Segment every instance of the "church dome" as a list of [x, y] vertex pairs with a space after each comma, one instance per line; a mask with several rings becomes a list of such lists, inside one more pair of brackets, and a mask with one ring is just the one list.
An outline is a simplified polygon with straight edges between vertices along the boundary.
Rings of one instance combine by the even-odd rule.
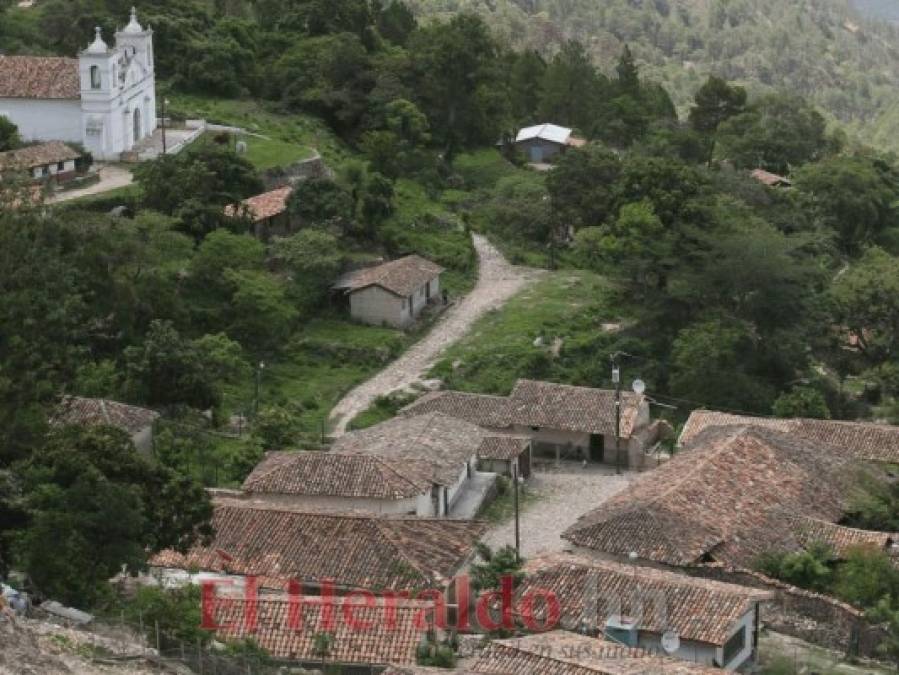
[[137, 19], [137, 15], [136, 6], [131, 8], [130, 20], [127, 26], [123, 29], [122, 33], [129, 33], [131, 34], [142, 33], [144, 29], [140, 24]]
[[102, 32], [100, 27], [95, 27], [95, 39], [87, 48], [86, 52], [92, 54], [105, 54], [108, 50], [108, 46], [102, 38], [101, 32]]

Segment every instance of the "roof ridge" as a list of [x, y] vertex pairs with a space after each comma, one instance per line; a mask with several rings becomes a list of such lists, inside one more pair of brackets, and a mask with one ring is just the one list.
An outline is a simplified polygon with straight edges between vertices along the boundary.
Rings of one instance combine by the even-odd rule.
[[[581, 662], [569, 657], [564, 656], [567, 650], [524, 648], [515, 644], [508, 644], [513, 640], [521, 642], [522, 638], [512, 638], [508, 640], [494, 640], [493, 643], [503, 649], [526, 654], [530, 656], [547, 659], [556, 663], [582, 668], [601, 675], [605, 675], [607, 671], [600, 666]], [[645, 653], [644, 649], [637, 647], [628, 647], [621, 644], [611, 643], [609, 647], [624, 650], [623, 658], [636, 653]], [[608, 658], [615, 658], [613, 655]]]
[[[284, 468], [284, 466], [276, 464], [266, 471], [258, 476], [255, 480], [262, 480], [269, 477], [276, 472]], [[266, 454], [270, 457], [280, 454], [287, 455], [293, 455], [296, 456], [289, 459], [296, 459], [301, 456], [300, 451], [285, 451], [270, 451]], [[245, 480], [244, 483], [250, 479], [258, 467], [258, 463]], [[267, 458], [265, 456], [260, 464], [264, 463]]]
[[[397, 476], [412, 487], [419, 490], [419, 486], [415, 484], [412, 480], [403, 475], [395, 468], [392, 465], [386, 458], [378, 455], [364, 455], [376, 463], [379, 464]], [[411, 460], [415, 462], [420, 460]], [[409, 461], [408, 459], [403, 461]]]
[[376, 528], [394, 549], [400, 558], [408, 564], [426, 580], [431, 580], [433, 576], [421, 567], [419, 563], [407, 554], [405, 546], [395, 538], [393, 533], [388, 531], [387, 523], [392, 521], [375, 519], [374, 522]]

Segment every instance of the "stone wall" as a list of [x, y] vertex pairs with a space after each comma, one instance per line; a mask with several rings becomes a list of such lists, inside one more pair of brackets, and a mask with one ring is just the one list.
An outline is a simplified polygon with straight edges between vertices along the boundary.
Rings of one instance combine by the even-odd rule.
[[262, 178], [267, 190], [271, 190], [284, 185], [312, 178], [330, 177], [332, 173], [320, 155], [316, 153], [314, 157], [296, 162], [286, 167], [274, 167], [263, 172]]
[[877, 651], [877, 647], [885, 639], [883, 629], [868, 622], [864, 617], [863, 611], [829, 596], [807, 591], [771, 578], [750, 570], [729, 568], [720, 564], [710, 564], [683, 569], [689, 575], [769, 590], [775, 593], [775, 599], [761, 603], [761, 619], [765, 625], [778, 632], [796, 637], [821, 646], [848, 654], [871, 658], [883, 657]]

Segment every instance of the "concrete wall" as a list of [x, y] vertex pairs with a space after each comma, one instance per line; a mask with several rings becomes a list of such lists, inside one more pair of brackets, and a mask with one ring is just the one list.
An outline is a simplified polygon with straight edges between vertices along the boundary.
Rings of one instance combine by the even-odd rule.
[[[473, 454], [462, 467], [457, 479], [454, 485], [449, 487], [447, 493], [447, 502], [448, 510], [451, 511], [455, 502], [463, 489], [469, 478], [469, 473], [473, 474], [477, 469], [477, 458]], [[444, 504], [441, 502], [441, 511], [440, 515], [446, 515], [447, 511], [444, 510]]]
[[150, 425], [132, 435], [132, 440], [137, 450], [143, 453], [151, 453], [153, 446], [154, 427]]
[[[516, 149], [524, 153], [528, 162], [547, 162], [552, 160], [564, 150], [566, 146], [539, 139], [531, 139], [531, 140], [520, 142], [515, 144]], [[540, 150], [541, 158], [535, 157], [533, 153], [535, 149]]]
[[[709, 666], [717, 665], [718, 648], [714, 645], [703, 642], [681, 639], [680, 648], [670, 656], [686, 661]], [[638, 646], [654, 653], [665, 654], [661, 644], [661, 634], [655, 633], [640, 630], [638, 641]]]
[[395, 515], [430, 515], [430, 495], [426, 494], [416, 497], [395, 500], [385, 499], [345, 497], [326, 495], [306, 495], [255, 493], [245, 494], [245, 499], [258, 503], [281, 507], [308, 509], [315, 511], [334, 511], [338, 512], [361, 511], [369, 513]]
[[79, 100], [47, 100], [0, 98], [0, 116], [5, 116], [17, 126], [22, 137], [25, 141], [50, 140], [58, 140], [76, 143], [83, 143], [81, 120], [81, 105]]

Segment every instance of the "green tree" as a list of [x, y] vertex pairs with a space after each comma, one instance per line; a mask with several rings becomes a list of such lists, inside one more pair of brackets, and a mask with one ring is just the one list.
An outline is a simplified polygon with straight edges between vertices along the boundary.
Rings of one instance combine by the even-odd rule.
[[16, 149], [21, 143], [21, 139], [19, 135], [17, 126], [10, 121], [7, 117], [0, 115], [0, 152]]
[[560, 124], [567, 124], [579, 129], [586, 133], [591, 133], [596, 122], [600, 96], [609, 89], [608, 80], [597, 72], [583, 45], [576, 41], [567, 41], [546, 67], [542, 79], [531, 83], [532, 92], [538, 83], [540, 95], [538, 113], [541, 119]]
[[689, 120], [691, 127], [706, 137], [708, 145], [707, 160], [710, 166], [714, 155], [716, 135], [718, 129], [721, 124], [732, 117], [743, 112], [746, 104], [747, 97], [745, 89], [741, 87], [728, 85], [724, 79], [711, 75], [697, 92], [694, 98], [694, 103], [689, 113]]
[[522, 570], [523, 560], [519, 559], [514, 548], [507, 545], [495, 550], [482, 543], [477, 543], [476, 548], [479, 560], [471, 565], [472, 588], [476, 591], [500, 588], [502, 577], [511, 576], [516, 586], [525, 576]]
[[[547, 82], [545, 75], [547, 68], [547, 63], [536, 50], [526, 50], [520, 53], [510, 53], [506, 58], [511, 60], [509, 72], [509, 92], [512, 118], [518, 125], [534, 123], [544, 98], [543, 88]], [[567, 46], [563, 46], [563, 52]]]
[[202, 409], [216, 406], [221, 398], [206, 361], [194, 343], [183, 338], [170, 322], [157, 320], [152, 323], [142, 344], [126, 348], [124, 354], [126, 373], [126, 388], [135, 400], [154, 406], [176, 405], [183, 404]]
[[311, 226], [322, 226], [335, 225], [344, 230], [348, 229], [353, 219], [354, 211], [354, 202], [351, 194], [342, 186], [333, 180], [322, 178], [314, 178], [299, 183], [290, 196], [287, 207], [290, 213], [298, 218], [305, 224]]
[[287, 298], [283, 284], [265, 272], [226, 270], [225, 277], [233, 290], [230, 303], [231, 321], [228, 330], [244, 347], [256, 353], [283, 348], [293, 328], [298, 313]]
[[396, 45], [404, 46], [417, 25], [414, 15], [407, 5], [400, 0], [394, 0], [387, 3], [377, 15], [376, 22], [380, 35]]
[[873, 607], [883, 598], [899, 599], [899, 570], [892, 563], [890, 557], [886, 552], [870, 546], [857, 546], [850, 549], [845, 555], [845, 559], [839, 567], [834, 589], [836, 595], [845, 601], [864, 608]]
[[790, 391], [782, 393], [775, 401], [772, 407], [772, 412], [776, 417], [789, 418], [799, 417], [806, 418], [830, 419], [831, 415], [825, 398], [819, 390], [806, 386], [795, 386]]
[[303, 307], [305, 311], [309, 311], [325, 299], [327, 292], [342, 267], [342, 257], [335, 237], [327, 232], [311, 229], [305, 229], [287, 238], [274, 238], [272, 245], [273, 256], [287, 269], [293, 282], [291, 294]]
[[859, 350], [869, 363], [875, 366], [894, 359], [899, 355], [899, 285], [899, 260], [878, 248], [871, 248], [865, 252], [861, 259], [836, 278], [831, 288], [830, 295], [832, 300], [835, 320], [856, 336]]
[[838, 156], [806, 165], [795, 173], [795, 186], [806, 198], [804, 204], [821, 224], [835, 233], [841, 250], [850, 254], [856, 253], [865, 246], [874, 243], [879, 235], [889, 228], [899, 225], [899, 201], [899, 172], [884, 162], [861, 157]]
[[265, 450], [285, 450], [296, 444], [299, 427], [298, 420], [295, 414], [286, 408], [279, 406], [270, 406], [261, 409], [253, 421], [253, 432], [260, 439]]
[[546, 180], [553, 210], [560, 222], [568, 226], [579, 227], [598, 225], [608, 220], [616, 211], [617, 194], [616, 185], [623, 169], [617, 155], [601, 145], [592, 143], [582, 148], [572, 150], [564, 154]]
[[821, 114], [800, 97], [784, 94], [771, 94], [753, 102], [745, 111], [721, 123], [718, 128], [718, 139], [722, 156], [741, 168], [761, 168], [778, 173], [788, 173], [793, 168], [822, 157], [834, 150], [826, 135], [826, 123]]
[[638, 67], [628, 44], [625, 44], [616, 66], [617, 82], [618, 88], [620, 92], [636, 96], [639, 94], [640, 84]]

